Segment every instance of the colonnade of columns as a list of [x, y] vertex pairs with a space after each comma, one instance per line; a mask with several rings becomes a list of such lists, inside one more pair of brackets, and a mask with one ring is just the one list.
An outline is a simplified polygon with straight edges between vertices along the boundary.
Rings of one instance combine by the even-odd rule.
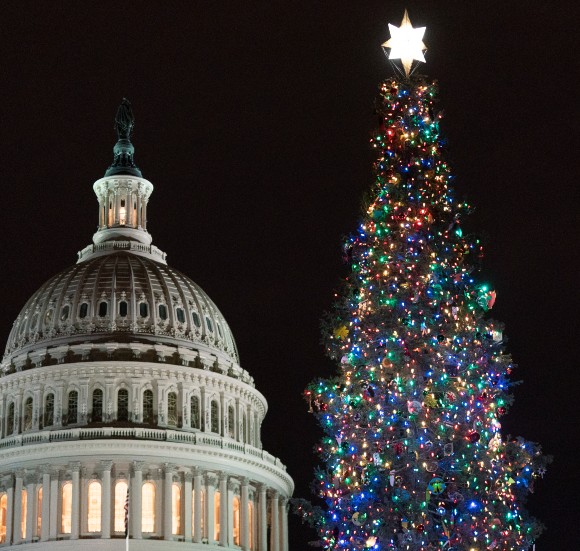
[[[124, 537], [125, 521], [124, 509], [127, 484], [129, 488], [129, 534], [132, 539], [152, 538], [206, 544], [249, 551], [288, 551], [287, 497], [261, 483], [231, 473], [179, 467], [167, 463], [153, 467], [142, 461], [116, 464], [108, 459], [85, 465], [75, 461], [62, 466], [43, 465], [33, 470], [20, 470], [0, 477], [0, 545], [14, 545], [26, 542], [62, 539], [76, 539], [86, 536], [105, 538]], [[94, 493], [89, 496], [89, 486], [97, 480], [99, 501], [95, 510]], [[120, 482], [125, 495], [120, 495], [117, 486]], [[152, 484], [147, 493], [143, 491], [145, 484]]]

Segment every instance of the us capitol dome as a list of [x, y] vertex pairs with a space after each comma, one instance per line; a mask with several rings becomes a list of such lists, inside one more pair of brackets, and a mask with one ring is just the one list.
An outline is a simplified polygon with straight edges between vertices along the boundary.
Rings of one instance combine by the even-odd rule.
[[268, 406], [249, 373], [240, 366], [234, 337], [221, 311], [194, 281], [167, 265], [165, 254], [153, 245], [147, 229], [147, 207], [153, 188], [134, 163], [131, 135], [134, 121], [129, 101], [123, 100], [116, 117], [117, 141], [112, 165], [93, 187], [98, 200], [98, 228], [92, 244], [79, 251], [77, 263], [51, 278], [29, 299], [14, 322], [0, 367], [0, 547], [43, 550], [163, 551], [229, 549], [248, 551], [288, 551], [287, 502], [293, 491], [293, 482], [281, 461], [262, 449], [260, 431]]

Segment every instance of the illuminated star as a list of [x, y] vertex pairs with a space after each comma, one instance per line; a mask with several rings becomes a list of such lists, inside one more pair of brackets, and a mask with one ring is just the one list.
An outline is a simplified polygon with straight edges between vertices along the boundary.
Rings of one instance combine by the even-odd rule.
[[389, 59], [400, 59], [404, 69], [406, 76], [409, 76], [413, 60], [425, 62], [424, 53], [426, 47], [422, 40], [427, 27], [413, 28], [409, 18], [407, 10], [405, 10], [402, 22], [400, 27], [396, 27], [392, 24], [388, 24], [391, 37], [389, 40], [382, 44], [382, 48], [390, 48]]

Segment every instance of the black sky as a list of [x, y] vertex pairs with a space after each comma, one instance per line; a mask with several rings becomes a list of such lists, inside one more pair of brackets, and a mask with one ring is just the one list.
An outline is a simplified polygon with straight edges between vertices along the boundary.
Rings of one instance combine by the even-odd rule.
[[[372, 108], [379, 81], [392, 73], [379, 45], [388, 38], [387, 23], [399, 24], [406, 6], [414, 26], [426, 26], [427, 64], [421, 71], [440, 81], [444, 124], [458, 197], [466, 197], [477, 209], [469, 224], [487, 238], [483, 278], [495, 287], [499, 296], [492, 315], [506, 323], [510, 351], [520, 366], [514, 377], [525, 381], [516, 391], [516, 404], [503, 422], [504, 431], [541, 442], [556, 461], [531, 501], [530, 508], [549, 528], [536, 547], [538, 551], [577, 549], [579, 504], [578, 356], [577, 229], [578, 141], [578, 40], [574, 26], [580, 15], [576, 3], [513, 1], [317, 1], [313, 0], [102, 2], [4, 2], [0, 8], [0, 95], [1, 283], [0, 339], [5, 342], [12, 324], [28, 297], [48, 278], [76, 261], [76, 252], [89, 244], [97, 222], [97, 205], [91, 184], [103, 175], [112, 158], [114, 114], [123, 95], [131, 99], [136, 117], [134, 141], [138, 166], [155, 187], [149, 210], [149, 229], [157, 246], [168, 253], [169, 263], [201, 285], [221, 309], [236, 336], [243, 367], [250, 371], [271, 405], [263, 433], [265, 449], [283, 459], [296, 483], [296, 495], [307, 496], [315, 460], [311, 450], [319, 434], [300, 393], [311, 378], [330, 375], [334, 369], [319, 346], [319, 320], [342, 273], [340, 238], [356, 226], [360, 198], [370, 183], [369, 134], [376, 121]], [[290, 550], [304, 550], [311, 533], [292, 521]]]

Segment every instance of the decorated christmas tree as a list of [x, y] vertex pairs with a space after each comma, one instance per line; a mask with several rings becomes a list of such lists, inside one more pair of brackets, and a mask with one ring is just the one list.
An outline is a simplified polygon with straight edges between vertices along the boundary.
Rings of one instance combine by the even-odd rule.
[[383, 45], [397, 71], [381, 84], [376, 108], [380, 125], [372, 135], [371, 146], [376, 153], [372, 188], [358, 229], [345, 241], [344, 248], [350, 272], [325, 323], [325, 341], [329, 356], [338, 362], [336, 377], [312, 382], [305, 395], [325, 434], [317, 448], [322, 462], [315, 479], [316, 492], [326, 504], [319, 509], [299, 500], [296, 509], [319, 529], [320, 545], [328, 549], [433, 550], [528, 550], [541, 529], [522, 507], [536, 477], [544, 475], [546, 460], [535, 443], [502, 437], [500, 420], [512, 402], [510, 375], [515, 365], [504, 351], [502, 325], [488, 317], [496, 297], [494, 290], [476, 280], [475, 271], [483, 250], [478, 239], [464, 233], [461, 222], [470, 211], [469, 204], [455, 199], [439, 126], [441, 115], [436, 111], [437, 83], [413, 72], [426, 50], [422, 40], [425, 29], [413, 29], [406, 13], [400, 28], [390, 25], [391, 39]]

